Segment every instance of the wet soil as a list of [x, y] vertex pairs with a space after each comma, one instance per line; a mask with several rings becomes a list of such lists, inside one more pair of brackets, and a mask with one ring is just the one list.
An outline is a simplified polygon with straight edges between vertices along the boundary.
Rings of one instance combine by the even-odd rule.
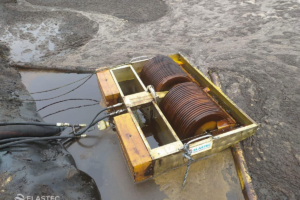
[[[54, 196], [58, 196], [62, 199], [101, 199], [98, 189], [93, 179], [89, 176], [76, 168], [75, 162], [71, 155], [60, 145], [56, 143], [40, 142], [24, 144], [0, 150], [0, 200], [13, 199], [19, 194], [25, 196], [33, 196], [33, 198], [50, 195]], [[23, 102], [24, 99], [32, 100], [32, 98], [21, 81], [21, 75], [14, 69], [8, 66], [8, 61], [6, 60], [9, 55], [9, 49], [0, 44], [0, 110], [0, 121], [44, 121], [37, 112], [35, 102]]]
[[[128, 61], [133, 57], [143, 55], [170, 54], [182, 51], [201, 71], [205, 72], [209, 69], [216, 69], [221, 77], [224, 92], [248, 114], [263, 126], [255, 136], [243, 143], [246, 157], [256, 191], [259, 199], [299, 199], [300, 151], [299, 147], [300, 139], [298, 132], [299, 128], [299, 79], [300, 19], [300, 2], [295, 0], [281, 1], [274, 0], [258, 1], [254, 0], [244, 1], [227, 0], [203, 1], [193, 0], [189, 1], [175, 0], [164, 1], [168, 8], [166, 13], [157, 20], [140, 23], [115, 17], [112, 10], [102, 13], [100, 9], [92, 11], [82, 9], [83, 1], [73, 1], [64, 5], [53, 6], [39, 5], [46, 2], [32, 1], [35, 5], [22, 0], [15, 1], [11, 0], [5, 0], [0, 2], [0, 18], [1, 26], [13, 28], [15, 24], [10, 22], [11, 16], [6, 13], [17, 11], [14, 18], [18, 18], [18, 12], [34, 14], [40, 25], [46, 16], [51, 19], [58, 11], [71, 20], [75, 17], [85, 19], [84, 23], [75, 23], [76, 20], [69, 21], [73, 28], [77, 28], [85, 32], [84, 24], [97, 25], [99, 29], [85, 43], [62, 54], [54, 49], [55, 57], [50, 57], [39, 60], [35, 64], [42, 67], [93, 67], [117, 65]], [[5, 118], [16, 113], [16, 108], [8, 101], [2, 112], [6, 113]], [[36, 22], [26, 14], [22, 17], [27, 23]], [[77, 7], [66, 9], [67, 5], [75, 4], [72, 2], [79, 2]], [[3, 89], [5, 97], [10, 96], [13, 91]], [[9, 76], [16, 76], [10, 72], [5, 72]], [[11, 47], [13, 43], [8, 41], [7, 46]], [[46, 13], [53, 13], [50, 18]]]
[[6, 151], [1, 150], [0, 155], [0, 176], [1, 186], [0, 198], [1, 200], [14, 199], [19, 194], [23, 195], [27, 200], [26, 196], [31, 196], [31, 199], [39, 199], [48, 198], [44, 196], [58, 196], [60, 199], [65, 200], [86, 199], [97, 200], [101, 199], [98, 189], [93, 179], [85, 173], [77, 169], [73, 158], [60, 144], [53, 142], [47, 142], [41, 141], [28, 144], [23, 144], [12, 147], [6, 148]]
[[236, 60], [229, 62], [236, 68], [230, 67], [225, 67], [218, 70], [224, 87], [224, 91], [247, 113], [256, 121], [262, 124], [262, 126], [255, 136], [243, 142], [245, 157], [257, 192], [260, 198], [265, 199], [299, 199], [300, 195], [299, 190], [300, 161], [299, 120], [300, 114], [299, 103], [300, 98], [299, 83], [300, 71], [298, 67], [282, 64], [278, 64], [281, 62], [272, 62], [261, 59], [254, 59], [246, 61]]
[[142, 23], [156, 20], [165, 15], [167, 11], [167, 6], [164, 1], [158, 0], [147, 1], [135, 0], [128, 1], [124, 0], [100, 0], [80, 1], [58, 0], [51, 0], [47, 1], [39, 0], [29, 0], [29, 2], [34, 5], [38, 5], [54, 7], [63, 8], [71, 8], [75, 10], [90, 12], [101, 13], [114, 16], [122, 19], [137, 23]]
[[1, 83], [0, 92], [0, 107], [1, 105], [0, 113], [0, 117], [1, 121], [12, 121], [16, 120], [27, 121], [38, 121], [42, 118], [36, 113], [35, 104], [31, 102], [23, 103], [21, 99], [24, 98], [32, 99], [32, 98], [21, 81], [21, 77], [19, 73], [14, 69], [10, 67], [7, 59], [9, 55], [9, 49], [5, 46], [0, 43], [0, 50], [1, 48], [0, 55], [0, 85]]
[[[1, 36], [0, 41], [10, 47], [10, 55], [9, 57], [11, 61], [25, 63], [33, 63], [39, 61], [57, 54], [63, 54], [73, 49], [83, 45], [92, 38], [98, 29], [98, 25], [92, 21], [85, 17], [71, 13], [66, 14], [63, 12], [38, 12], [40, 11], [33, 12], [29, 10], [20, 10], [18, 4], [16, 4], [12, 1], [7, 0], [0, 4], [0, 11], [1, 15], [0, 24], [1, 28], [0, 33]], [[82, 24], [78, 28], [76, 24]]]

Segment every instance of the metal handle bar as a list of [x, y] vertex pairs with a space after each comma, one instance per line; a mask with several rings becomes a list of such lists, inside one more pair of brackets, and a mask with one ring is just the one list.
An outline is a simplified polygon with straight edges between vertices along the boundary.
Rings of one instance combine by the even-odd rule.
[[[134, 60], [136, 62], [146, 60], [151, 58], [148, 56], [138, 56], [140, 57], [135, 57], [130, 60], [130, 62], [131, 64]], [[143, 58], [145, 59], [142, 59]]]
[[206, 135], [205, 135], [194, 139], [186, 143], [186, 145], [188, 145], [196, 141], [200, 140], [204, 138], [207, 138], [212, 137], [210, 138], [214, 137], [210, 134]]

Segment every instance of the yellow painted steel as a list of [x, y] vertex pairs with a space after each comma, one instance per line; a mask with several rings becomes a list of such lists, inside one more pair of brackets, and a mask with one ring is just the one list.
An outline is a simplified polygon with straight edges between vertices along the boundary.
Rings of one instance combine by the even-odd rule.
[[194, 136], [202, 134], [206, 131], [209, 130], [213, 130], [217, 128], [217, 122], [215, 121], [212, 121], [208, 122], [204, 124], [198, 129], [194, 135], [196, 135]]
[[125, 156], [129, 167], [132, 174], [135, 182], [139, 182], [152, 176], [153, 174], [152, 160], [148, 151], [136, 127], [133, 122], [130, 114], [128, 113], [114, 117], [119, 140], [120, 142]]
[[100, 90], [102, 95], [105, 100], [106, 104], [106, 106], [110, 106], [116, 104], [119, 97], [120, 97], [120, 93], [118, 88], [117, 87], [115, 82], [113, 79], [111, 74], [109, 70], [108, 69], [103, 71], [97, 72], [97, 78]]
[[159, 98], [164, 98], [165, 96], [168, 92], [169, 91], [162, 91], [160, 92], [156, 92], [156, 94], [157, 94]]

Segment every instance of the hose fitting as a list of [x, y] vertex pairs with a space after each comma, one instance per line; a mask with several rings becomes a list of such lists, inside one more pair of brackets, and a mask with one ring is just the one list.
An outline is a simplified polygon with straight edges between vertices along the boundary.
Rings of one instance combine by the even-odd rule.
[[118, 115], [122, 113], [128, 111], [126, 109], [122, 109], [120, 110], [119, 110], [109, 113], [108, 116], [113, 116]]
[[70, 124], [68, 123], [56, 123], [56, 126], [61, 127], [70, 127]]
[[108, 109], [113, 108], [115, 108], [123, 105], [123, 103], [118, 103], [116, 104], [115, 104], [111, 106], [107, 107]]

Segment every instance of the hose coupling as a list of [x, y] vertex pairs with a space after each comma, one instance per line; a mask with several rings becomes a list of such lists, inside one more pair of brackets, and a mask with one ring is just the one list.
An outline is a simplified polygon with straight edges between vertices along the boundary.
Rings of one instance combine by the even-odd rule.
[[61, 127], [70, 127], [70, 124], [68, 123], [57, 123], [56, 126]]
[[107, 107], [110, 109], [111, 108], [115, 108], [123, 105], [123, 103], [118, 103], [116, 104], [115, 104], [111, 106]]
[[128, 111], [125, 109], [121, 109], [116, 111], [115, 111], [108, 114], [109, 116], [113, 116], [118, 115], [122, 113]]

